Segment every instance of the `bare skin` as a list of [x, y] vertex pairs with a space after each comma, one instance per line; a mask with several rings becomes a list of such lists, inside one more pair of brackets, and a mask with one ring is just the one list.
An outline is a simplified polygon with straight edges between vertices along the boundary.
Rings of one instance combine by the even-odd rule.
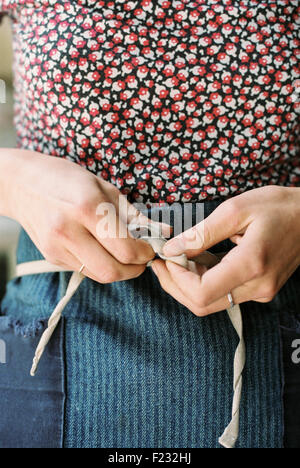
[[[113, 185], [99, 178], [80, 166], [64, 159], [16, 149], [0, 149], [0, 214], [17, 220], [27, 232], [47, 261], [69, 270], [78, 271], [83, 263], [85, 265], [84, 274], [97, 282], [106, 283], [134, 278], [142, 274], [146, 267], [146, 263], [154, 257], [154, 253], [149, 244], [142, 240], [136, 240], [130, 235], [113, 238], [102, 236], [97, 227], [99, 220], [97, 209], [101, 203], [109, 203], [115, 206], [117, 215], [116, 219], [117, 231], [122, 224], [121, 233], [128, 232], [121, 215], [118, 211], [120, 191]], [[140, 214], [133, 206], [127, 205], [132, 218]]]
[[[273, 298], [300, 264], [300, 189], [269, 186], [250, 191], [226, 201], [203, 222], [167, 243], [165, 247], [165, 255], [177, 255], [184, 252], [191, 258], [208, 249], [222, 240], [229, 238], [237, 245], [222, 260], [218, 265], [207, 270], [199, 266], [198, 276], [169, 261], [155, 260], [152, 265], [163, 288], [177, 300], [199, 317], [226, 309], [229, 305], [227, 295], [230, 290], [236, 304], [247, 301], [268, 302]], [[102, 237], [97, 228], [98, 219], [97, 208], [101, 203], [111, 203], [116, 207], [117, 224], [128, 230], [118, 209], [119, 190], [113, 185], [99, 178], [76, 164], [66, 160], [52, 157], [33, 152], [14, 149], [0, 149], [0, 214], [16, 219], [24, 228], [47, 260], [69, 270], [79, 270], [82, 264], [86, 266], [83, 274], [98, 282], [107, 283], [134, 278], [142, 274], [148, 261], [154, 257], [153, 249], [144, 241], [134, 239], [128, 234], [126, 238], [116, 238]], [[128, 204], [131, 214], [143, 221], [136, 209]], [[171, 231], [164, 224], [163, 233], [167, 237]]]
[[166, 243], [164, 250], [165, 255], [170, 256], [185, 253], [190, 259], [229, 237], [236, 245], [217, 265], [209, 269], [200, 267], [197, 275], [170, 261], [155, 260], [151, 265], [161, 284], [168, 293], [198, 316], [205, 316], [228, 308], [229, 304], [227, 294], [231, 292], [235, 303], [242, 303], [247, 301], [270, 302], [300, 264], [300, 188], [290, 188], [275, 186], [268, 186], [252, 190], [224, 202], [207, 218], [196, 226]]

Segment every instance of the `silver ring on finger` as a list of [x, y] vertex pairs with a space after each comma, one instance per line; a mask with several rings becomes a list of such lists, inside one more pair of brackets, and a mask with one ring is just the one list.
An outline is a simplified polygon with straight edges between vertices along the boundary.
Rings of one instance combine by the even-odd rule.
[[230, 304], [230, 306], [232, 309], [235, 305], [231, 292], [229, 292], [227, 296]]

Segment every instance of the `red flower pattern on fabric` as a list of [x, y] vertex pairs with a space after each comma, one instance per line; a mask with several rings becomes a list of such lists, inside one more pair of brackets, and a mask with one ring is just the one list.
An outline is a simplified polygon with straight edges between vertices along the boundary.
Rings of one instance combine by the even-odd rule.
[[300, 184], [299, 93], [296, 88], [299, 60], [299, 5], [297, 0], [258, 1], [254, 0], [130, 0], [0, 0], [0, 10], [9, 13], [13, 19], [15, 62], [15, 120], [19, 147], [70, 159], [117, 186], [133, 202], [185, 202], [233, 196], [246, 190], [268, 184], [295, 186]]

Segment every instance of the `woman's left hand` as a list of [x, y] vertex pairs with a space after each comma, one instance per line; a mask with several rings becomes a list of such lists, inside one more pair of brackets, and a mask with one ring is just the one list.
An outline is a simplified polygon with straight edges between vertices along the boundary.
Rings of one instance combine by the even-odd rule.
[[223, 202], [212, 214], [199, 224], [167, 242], [164, 248], [164, 255], [171, 256], [186, 253], [188, 258], [192, 258], [223, 240], [230, 238], [237, 245], [227, 253], [217, 265], [209, 269], [198, 266], [198, 275], [170, 261], [155, 260], [151, 265], [164, 290], [198, 316], [204, 316], [229, 308], [228, 292], [231, 292], [235, 305], [248, 301], [270, 302], [300, 264], [300, 188], [290, 188], [275, 186], [267, 186], [262, 188], [252, 190]]

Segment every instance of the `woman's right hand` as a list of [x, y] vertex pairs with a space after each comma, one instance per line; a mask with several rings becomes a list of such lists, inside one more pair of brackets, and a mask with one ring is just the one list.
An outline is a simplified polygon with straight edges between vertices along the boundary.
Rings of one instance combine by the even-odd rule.
[[[47, 261], [69, 270], [78, 271], [83, 264], [85, 265], [84, 274], [97, 282], [106, 283], [134, 278], [143, 273], [147, 262], [155, 256], [149, 244], [142, 240], [135, 239], [128, 234], [127, 225], [119, 212], [119, 196], [124, 197], [124, 201], [129, 209], [131, 218], [139, 216], [139, 212], [127, 202], [126, 198], [114, 185], [101, 179], [79, 165], [62, 158], [44, 155], [34, 152], [16, 149], [1, 149], [0, 154], [0, 197], [0, 212], [17, 220], [27, 232]], [[111, 237], [99, 229], [99, 214], [100, 203], [113, 204], [117, 213], [115, 218], [117, 233], [122, 232], [121, 237]], [[146, 221], [147, 217], [140, 215], [139, 220]], [[164, 226], [165, 232], [168, 226]]]

